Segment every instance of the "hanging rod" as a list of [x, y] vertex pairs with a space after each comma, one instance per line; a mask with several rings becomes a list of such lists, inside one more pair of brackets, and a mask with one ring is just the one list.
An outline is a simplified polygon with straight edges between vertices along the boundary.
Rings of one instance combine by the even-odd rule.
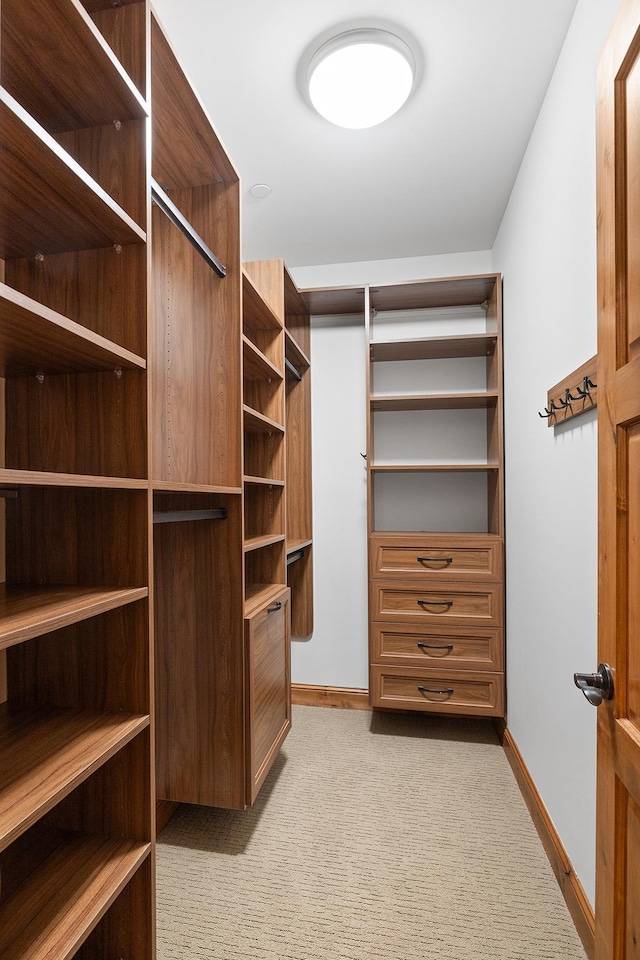
[[287, 358], [285, 358], [285, 367], [298, 382], [301, 382], [302, 377], [296, 368], [291, 361]]
[[204, 520], [210, 520], [227, 519], [228, 513], [227, 508], [217, 508], [215, 509], [198, 510], [164, 511], [154, 511], [153, 516], [153, 524], [188, 522]]
[[162, 188], [152, 178], [151, 183], [151, 194], [152, 202], [156, 204], [182, 233], [220, 278], [224, 278], [227, 273], [226, 268], [217, 258]]
[[300, 549], [293, 552], [287, 556], [286, 565], [288, 566], [293, 563], [300, 559], [304, 556], [304, 550]]

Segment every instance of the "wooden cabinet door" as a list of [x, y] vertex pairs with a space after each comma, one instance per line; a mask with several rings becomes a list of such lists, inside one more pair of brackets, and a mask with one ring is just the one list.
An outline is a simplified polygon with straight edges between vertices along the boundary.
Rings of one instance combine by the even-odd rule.
[[640, 0], [624, 0], [599, 64], [598, 84], [598, 369], [599, 447], [599, 659], [613, 670], [613, 698], [600, 704], [598, 712], [598, 761], [596, 894], [596, 960], [640, 960], [640, 188]]
[[290, 635], [290, 590], [286, 587], [266, 605], [244, 621], [247, 652], [248, 688], [247, 707], [247, 804], [253, 803], [291, 726]]

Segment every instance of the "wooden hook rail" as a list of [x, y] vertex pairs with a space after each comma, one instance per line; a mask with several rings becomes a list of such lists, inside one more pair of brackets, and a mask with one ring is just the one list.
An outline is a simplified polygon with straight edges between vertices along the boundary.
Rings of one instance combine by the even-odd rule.
[[589, 411], [597, 406], [597, 355], [591, 358], [550, 389], [547, 394], [547, 405], [544, 412], [539, 412], [539, 416], [547, 420], [547, 426], [551, 427]]

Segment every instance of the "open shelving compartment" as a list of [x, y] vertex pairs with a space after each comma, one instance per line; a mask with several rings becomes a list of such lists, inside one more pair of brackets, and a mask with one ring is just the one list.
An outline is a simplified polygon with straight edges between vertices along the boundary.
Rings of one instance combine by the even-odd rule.
[[147, 299], [146, 92], [147, 4], [139, 1], [118, 12], [100, 0], [7, 0], [0, 8], [0, 372], [2, 419], [0, 435], [0, 814], [0, 954], [10, 959], [61, 956], [94, 960], [107, 955], [132, 955], [147, 960], [155, 956], [151, 731], [148, 490], [146, 401]]

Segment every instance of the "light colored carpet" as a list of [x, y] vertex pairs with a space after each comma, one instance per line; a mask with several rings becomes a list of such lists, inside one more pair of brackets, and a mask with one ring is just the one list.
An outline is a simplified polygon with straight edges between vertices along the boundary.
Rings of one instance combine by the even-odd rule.
[[158, 960], [584, 960], [585, 956], [550, 867], [504, 755], [488, 723], [404, 714], [372, 715], [368, 712], [294, 707], [294, 726], [254, 808], [243, 813], [182, 806], [163, 832], [158, 843]]

